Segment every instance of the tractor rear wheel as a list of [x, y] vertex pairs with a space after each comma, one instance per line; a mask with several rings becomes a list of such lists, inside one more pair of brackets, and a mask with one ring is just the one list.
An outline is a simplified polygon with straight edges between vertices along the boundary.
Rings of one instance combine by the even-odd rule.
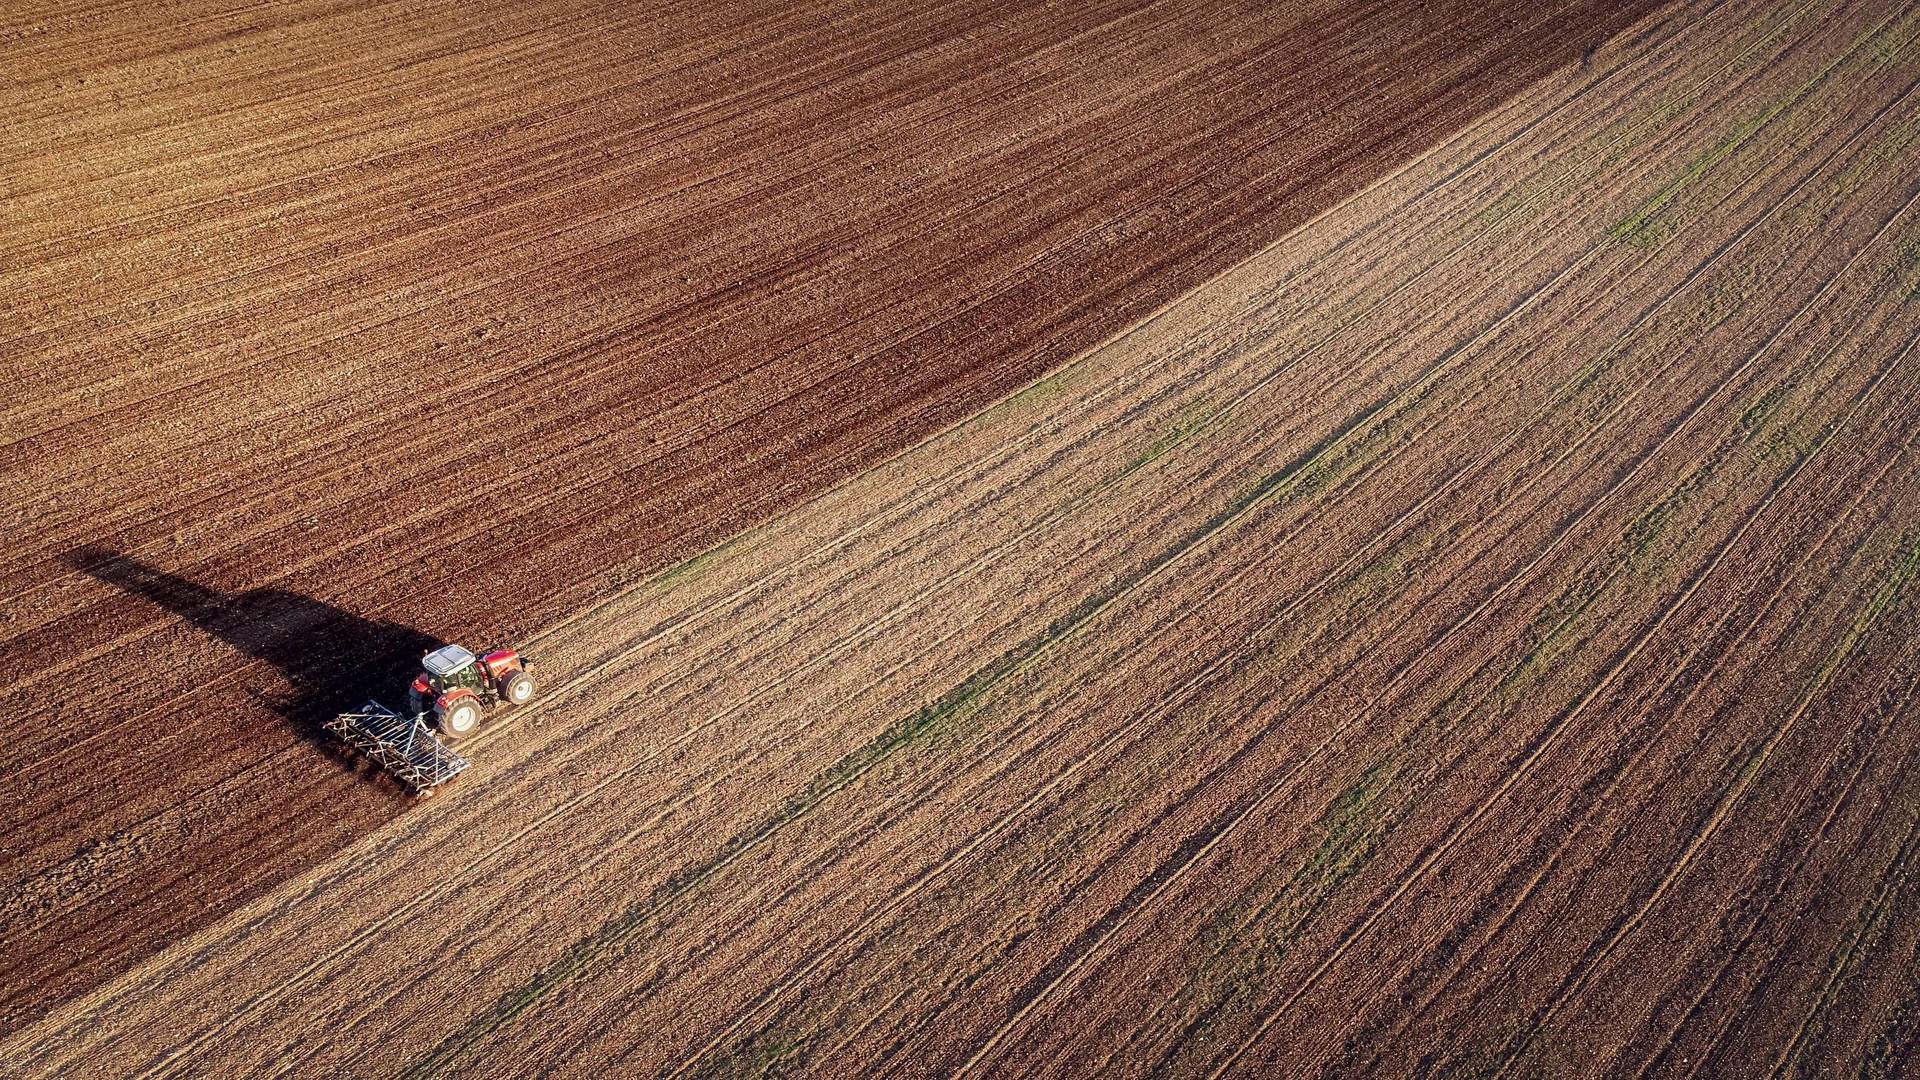
[[471, 734], [479, 727], [482, 713], [478, 701], [471, 696], [461, 696], [450, 702], [443, 700], [436, 705], [439, 729], [442, 735], [449, 740], [461, 738]]
[[522, 705], [531, 699], [534, 693], [534, 682], [524, 671], [514, 671], [506, 674], [500, 679], [499, 692], [502, 700], [512, 705]]

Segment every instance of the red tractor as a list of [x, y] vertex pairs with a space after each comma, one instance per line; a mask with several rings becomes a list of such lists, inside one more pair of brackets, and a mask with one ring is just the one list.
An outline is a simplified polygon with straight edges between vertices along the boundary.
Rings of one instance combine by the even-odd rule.
[[478, 657], [460, 645], [447, 645], [423, 656], [423, 672], [410, 684], [410, 714], [417, 717], [432, 710], [440, 736], [451, 741], [472, 734], [479, 726], [484, 710], [502, 704], [521, 705], [532, 699], [535, 684], [525, 670], [526, 661], [513, 649], [497, 649]]

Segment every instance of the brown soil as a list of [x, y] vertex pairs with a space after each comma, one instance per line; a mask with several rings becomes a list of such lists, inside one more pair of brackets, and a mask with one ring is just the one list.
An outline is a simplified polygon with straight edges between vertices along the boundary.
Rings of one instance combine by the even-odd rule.
[[[971, 420], [690, 562], [612, 594], [531, 639], [552, 674], [542, 703], [474, 740], [475, 768], [446, 791], [0, 1044], [0, 1060], [71, 1075], [695, 1076], [1222, 1075], [1651, 1076], [1900, 1075], [1920, 1042], [1920, 739], [1913, 734], [1920, 658], [1920, 4], [1693, 0], [1497, 109], [1413, 164], [1130, 332]], [[102, 844], [95, 861], [145, 857]]]
[[405, 812], [397, 791], [354, 773], [315, 736], [320, 718], [372, 694], [390, 697], [432, 641], [509, 642], [813, 494], [963, 417], [1209, 278], [1629, 23], [1652, 2], [1474, 3], [706, 4], [308, 2], [236, 8], [200, 3], [82, 6], [0, 15], [0, 190], [8, 226], [0, 247], [4, 493], [4, 759], [0, 1027], [13, 1026], [123, 970]]

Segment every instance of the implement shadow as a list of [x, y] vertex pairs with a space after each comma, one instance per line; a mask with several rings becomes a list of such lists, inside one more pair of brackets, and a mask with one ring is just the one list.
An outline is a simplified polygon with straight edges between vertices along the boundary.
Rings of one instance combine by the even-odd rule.
[[279, 671], [288, 688], [283, 696], [262, 696], [266, 705], [283, 717], [302, 738], [335, 751], [322, 726], [333, 714], [358, 705], [370, 697], [391, 696], [418, 665], [420, 657], [443, 643], [422, 631], [390, 622], [367, 619], [320, 600], [287, 590], [267, 588], [227, 593], [149, 566], [136, 558], [91, 545], [66, 553], [69, 566], [158, 604], [251, 659], [265, 661]]

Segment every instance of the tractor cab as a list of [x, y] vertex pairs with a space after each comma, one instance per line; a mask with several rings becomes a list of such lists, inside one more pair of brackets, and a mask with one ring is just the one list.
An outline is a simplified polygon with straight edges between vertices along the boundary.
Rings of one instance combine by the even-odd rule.
[[476, 656], [464, 647], [457, 645], [448, 645], [425, 655], [422, 660], [423, 678], [434, 691], [443, 692], [460, 686], [478, 691], [481, 681]]

